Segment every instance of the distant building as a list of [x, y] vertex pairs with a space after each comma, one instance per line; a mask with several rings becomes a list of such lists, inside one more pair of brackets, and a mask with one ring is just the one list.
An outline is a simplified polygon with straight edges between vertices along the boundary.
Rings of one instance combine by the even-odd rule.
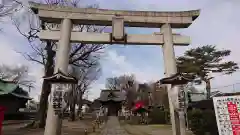
[[91, 111], [90, 108], [92, 104], [92, 102], [86, 99], [83, 99], [82, 103], [83, 101], [82, 106], [82, 111], [83, 113], [87, 113]]
[[206, 95], [205, 93], [201, 94], [205, 97], [200, 99], [199, 98], [198, 96], [199, 101], [198, 99], [197, 101], [195, 97], [195, 101], [193, 101], [193, 102], [189, 104], [189, 109], [191, 109], [195, 108], [204, 110], [208, 109], [213, 110], [214, 108], [213, 102], [212, 98], [214, 97], [225, 96], [233, 96], [240, 95], [240, 92], [232, 93], [225, 93], [218, 91], [215, 91], [211, 92], [211, 99], [206, 99]]
[[[191, 99], [193, 102], [197, 101], [206, 100], [206, 95], [207, 97], [206, 93], [202, 92], [190, 92], [191, 94]], [[225, 93], [218, 91], [214, 91], [210, 93], [210, 98], [211, 98], [219, 96], [230, 95], [234, 95], [234, 93]]]
[[99, 110], [101, 106], [101, 102], [97, 99], [95, 99], [90, 106], [90, 111], [94, 111]]
[[27, 101], [31, 99], [29, 96], [28, 92], [24, 90], [16, 84], [12, 82], [0, 80], [0, 106], [2, 106], [6, 108], [5, 114], [6, 113], [13, 113], [18, 112], [20, 108], [26, 108], [26, 105]]
[[152, 94], [153, 102], [153, 106], [160, 108], [163, 107], [165, 109], [169, 109], [169, 107], [168, 94], [166, 85], [162, 84], [160, 84], [160, 81], [158, 81], [152, 84]]
[[27, 109], [29, 109], [31, 111], [37, 111], [39, 106], [39, 102], [33, 100], [29, 100], [27, 104]]
[[201, 92], [190, 92], [191, 101], [193, 102], [197, 101], [206, 100], [206, 94]]
[[141, 101], [145, 104], [143, 105], [149, 106], [150, 105], [149, 98], [149, 94], [151, 93], [151, 89], [148, 84], [139, 84], [137, 91], [137, 101]]

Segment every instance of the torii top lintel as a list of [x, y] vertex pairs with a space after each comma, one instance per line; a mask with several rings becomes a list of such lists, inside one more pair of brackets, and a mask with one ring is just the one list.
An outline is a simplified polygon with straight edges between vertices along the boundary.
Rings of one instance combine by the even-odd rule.
[[167, 23], [170, 24], [172, 28], [185, 28], [189, 27], [194, 20], [199, 16], [200, 12], [200, 10], [183, 11], [177, 12], [167, 12], [145, 11], [136, 11], [114, 10], [101, 9], [87, 8], [74, 8], [70, 7], [42, 4], [31, 2], [29, 2], [31, 8], [34, 13], [39, 15], [40, 19], [47, 22], [51, 22], [60, 23], [60, 22], [63, 18], [67, 18], [72, 19], [73, 23], [80, 24], [96, 25], [111, 26], [112, 24], [112, 18], [115, 16], [122, 16], [124, 19], [124, 25], [130, 27], [141, 27], [158, 28], [162, 27], [160, 26]]

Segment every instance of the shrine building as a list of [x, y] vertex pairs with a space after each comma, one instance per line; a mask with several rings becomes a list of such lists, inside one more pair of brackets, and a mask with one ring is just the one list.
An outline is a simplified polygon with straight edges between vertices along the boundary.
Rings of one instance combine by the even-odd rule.
[[109, 116], [117, 116], [119, 111], [121, 110], [122, 105], [126, 98], [126, 97], [123, 92], [122, 92], [119, 90], [102, 90], [100, 94], [100, 97], [96, 100], [100, 101], [100, 102], [102, 106], [106, 111], [106, 115]]
[[25, 108], [26, 106], [27, 101], [32, 99], [29, 96], [28, 92], [24, 90], [18, 85], [14, 83], [9, 81], [5, 81], [0, 79], [0, 106], [5, 108], [5, 114], [9, 114], [19, 112], [20, 107], [21, 108]]

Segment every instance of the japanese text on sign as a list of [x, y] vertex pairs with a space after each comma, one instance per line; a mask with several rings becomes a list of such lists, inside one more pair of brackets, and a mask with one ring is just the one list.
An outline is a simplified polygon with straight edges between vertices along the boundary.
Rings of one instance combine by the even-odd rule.
[[219, 135], [240, 135], [240, 96], [225, 96], [221, 97], [215, 97], [213, 98], [215, 113], [218, 127]]
[[60, 113], [63, 107], [63, 86], [62, 88], [61, 84], [53, 84], [52, 91], [53, 89], [52, 102], [52, 103], [55, 113], [58, 114]]
[[186, 102], [185, 97], [186, 99], [185, 94], [184, 88], [182, 88], [180, 87], [178, 95], [179, 105], [180, 108], [185, 108], [186, 106]]

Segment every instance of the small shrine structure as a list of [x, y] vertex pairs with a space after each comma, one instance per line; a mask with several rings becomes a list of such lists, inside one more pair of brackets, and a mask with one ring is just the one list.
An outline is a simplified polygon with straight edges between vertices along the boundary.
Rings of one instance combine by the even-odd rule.
[[124, 93], [119, 90], [102, 90], [100, 94], [100, 96], [98, 100], [99, 100], [103, 107], [105, 111], [105, 114], [108, 116], [117, 116], [119, 111], [121, 110], [123, 102], [124, 102], [126, 98], [125, 97]]

